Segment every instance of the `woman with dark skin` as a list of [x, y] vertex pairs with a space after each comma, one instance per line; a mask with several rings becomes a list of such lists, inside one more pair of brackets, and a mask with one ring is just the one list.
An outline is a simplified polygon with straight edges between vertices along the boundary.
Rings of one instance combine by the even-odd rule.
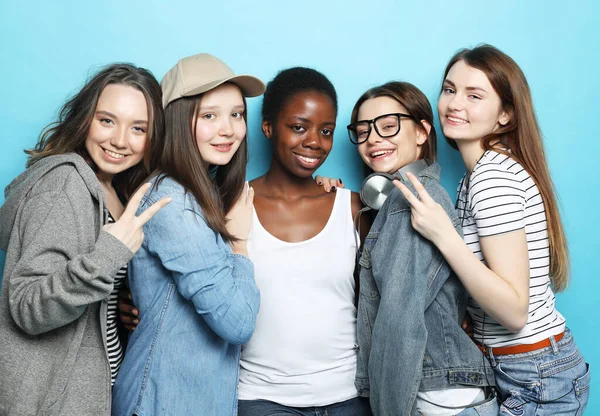
[[[268, 173], [250, 182], [255, 192], [253, 225], [249, 240], [249, 254], [255, 266], [256, 281], [261, 291], [261, 306], [254, 335], [242, 350], [239, 389], [239, 415], [304, 415], [326, 410], [329, 415], [371, 415], [367, 399], [359, 398], [354, 382], [356, 367], [356, 320], [354, 267], [356, 248], [353, 218], [362, 207], [358, 194], [343, 190], [339, 193], [327, 193], [313, 182], [313, 173], [325, 160], [332, 148], [337, 112], [337, 94], [328, 79], [315, 70], [295, 67], [281, 71], [268, 85], [264, 96], [262, 130], [272, 146], [271, 164]], [[361, 234], [366, 235], [369, 224], [363, 220]]]

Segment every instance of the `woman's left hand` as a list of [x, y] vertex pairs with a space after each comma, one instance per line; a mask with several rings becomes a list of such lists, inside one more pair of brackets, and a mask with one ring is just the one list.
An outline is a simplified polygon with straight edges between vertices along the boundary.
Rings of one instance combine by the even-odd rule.
[[397, 179], [392, 182], [400, 191], [411, 205], [411, 221], [413, 228], [417, 231], [424, 237], [431, 241], [437, 246], [441, 240], [455, 232], [453, 224], [442, 206], [432, 199], [418, 179], [411, 173], [406, 174], [417, 192], [418, 197], [413, 194], [408, 188]]

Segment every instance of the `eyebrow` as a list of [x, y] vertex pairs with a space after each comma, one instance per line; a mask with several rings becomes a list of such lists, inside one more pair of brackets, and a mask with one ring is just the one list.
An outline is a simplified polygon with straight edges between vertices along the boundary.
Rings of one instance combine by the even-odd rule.
[[[98, 111], [96, 111], [96, 114], [99, 115], [104, 115], [118, 120], [119, 118], [114, 114], [108, 111], [102, 110]], [[146, 120], [134, 120], [133, 123], [136, 124], [148, 124], [148, 121]]]
[[[301, 117], [293, 116], [286, 119], [289, 121], [297, 121], [295, 120], [301, 121], [307, 123], [312, 123], [312, 121], [308, 119]], [[324, 125], [334, 125], [335, 127], [335, 121], [328, 121], [324, 123], [322, 124]]]
[[[474, 86], [471, 86], [464, 88], [468, 91], [480, 91], [486, 93], [488, 92], [484, 89], [485, 88]], [[455, 84], [451, 81], [449, 79], [445, 79], [443, 84], [447, 84], [452, 87], [455, 87]]]
[[[216, 106], [202, 106], [199, 108], [199, 112], [200, 111], [220, 109], [223, 107], [219, 106], [215, 105]], [[232, 108], [233, 110], [237, 110], [241, 109], [244, 110], [245, 108], [245, 107], [242, 103], [241, 105], [237, 105]]]

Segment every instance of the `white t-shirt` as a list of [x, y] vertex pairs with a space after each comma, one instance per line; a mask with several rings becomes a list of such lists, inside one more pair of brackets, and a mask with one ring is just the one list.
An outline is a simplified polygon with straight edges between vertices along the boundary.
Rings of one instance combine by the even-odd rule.
[[549, 275], [549, 244], [544, 204], [538, 189], [532, 178], [522, 166], [510, 157], [491, 150], [485, 152], [473, 169], [470, 175], [463, 177], [458, 189], [457, 208], [464, 232], [464, 240], [481, 261], [485, 263], [479, 242], [480, 238], [525, 229], [528, 247], [530, 270], [530, 295], [528, 317], [525, 327], [516, 334], [511, 333], [485, 313], [474, 300], [470, 298], [468, 310], [473, 319], [474, 339], [490, 347], [495, 347], [534, 343], [560, 333], [565, 330], [565, 319], [555, 308], [555, 297], [552, 290]]
[[456, 415], [463, 411], [466, 407], [454, 409], [449, 409], [435, 405], [437, 404], [449, 407], [465, 406], [485, 400], [485, 393], [482, 388], [474, 387], [468, 387], [464, 388], [437, 390], [423, 392], [419, 391], [417, 395], [417, 410], [420, 414], [430, 416], [451, 416]]
[[354, 271], [356, 248], [351, 206], [351, 191], [338, 189], [330, 218], [321, 232], [312, 238], [303, 242], [291, 243], [279, 240], [264, 229], [255, 212], [248, 245], [249, 255], [254, 264], [256, 282], [261, 292], [261, 304], [254, 333], [249, 343], [242, 348], [240, 366], [239, 399], [246, 400], [264, 399], [284, 405], [297, 407], [322, 406], [347, 400], [359, 396], [354, 383], [357, 359], [356, 334], [356, 309], [354, 305]]

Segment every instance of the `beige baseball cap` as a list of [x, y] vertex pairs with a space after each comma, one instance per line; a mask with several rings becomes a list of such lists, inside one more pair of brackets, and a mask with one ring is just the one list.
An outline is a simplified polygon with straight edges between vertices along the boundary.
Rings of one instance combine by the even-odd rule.
[[207, 53], [202, 53], [180, 59], [177, 64], [166, 73], [161, 82], [163, 107], [165, 108], [171, 102], [182, 97], [194, 96], [208, 91], [226, 82], [234, 83], [240, 88], [243, 96], [248, 97], [255, 97], [263, 94], [265, 90], [265, 84], [259, 79], [250, 75], [237, 75], [221, 60]]

